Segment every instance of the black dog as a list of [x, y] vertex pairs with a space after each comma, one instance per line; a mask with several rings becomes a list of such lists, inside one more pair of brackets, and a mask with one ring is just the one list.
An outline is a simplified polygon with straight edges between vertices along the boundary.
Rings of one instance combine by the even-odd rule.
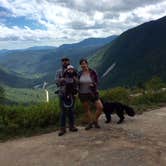
[[126, 111], [127, 115], [132, 116], [136, 115], [135, 114], [134, 110], [132, 110], [134, 109], [130, 107], [121, 103], [117, 102], [105, 102], [102, 100], [101, 99], [103, 106], [103, 110], [105, 114], [106, 118], [106, 119], [105, 123], [109, 123], [111, 120], [111, 115], [112, 113], [116, 113], [117, 115], [120, 119], [117, 123], [118, 124], [122, 123], [124, 120], [125, 119], [124, 114]]

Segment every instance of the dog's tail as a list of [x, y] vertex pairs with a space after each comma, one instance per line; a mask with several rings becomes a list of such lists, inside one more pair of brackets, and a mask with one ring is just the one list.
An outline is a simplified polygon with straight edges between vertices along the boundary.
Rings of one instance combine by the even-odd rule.
[[133, 108], [126, 105], [124, 105], [125, 112], [126, 112], [128, 116], [135, 116], [135, 112]]

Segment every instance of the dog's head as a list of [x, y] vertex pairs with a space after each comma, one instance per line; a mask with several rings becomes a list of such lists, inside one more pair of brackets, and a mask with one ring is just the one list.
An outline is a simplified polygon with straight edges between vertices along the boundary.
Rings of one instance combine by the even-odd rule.
[[128, 115], [131, 116], [135, 116], [135, 112], [133, 108], [132, 107], [128, 107], [127, 112]]

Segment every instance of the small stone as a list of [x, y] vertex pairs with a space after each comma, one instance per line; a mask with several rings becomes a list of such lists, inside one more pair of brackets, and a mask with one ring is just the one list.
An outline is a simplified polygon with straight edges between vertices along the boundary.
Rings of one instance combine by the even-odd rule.
[[95, 144], [102, 144], [104, 142], [102, 141], [95, 141]]
[[84, 159], [88, 156], [89, 152], [87, 151], [83, 151], [85, 152], [81, 152], [81, 159]]

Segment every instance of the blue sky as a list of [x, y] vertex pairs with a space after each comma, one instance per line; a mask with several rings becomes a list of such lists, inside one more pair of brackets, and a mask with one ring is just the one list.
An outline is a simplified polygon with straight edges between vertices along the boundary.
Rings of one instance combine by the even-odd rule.
[[0, 0], [0, 49], [14, 49], [25, 48], [33, 46], [49, 45], [54, 46], [58, 46], [65, 43], [70, 43], [77, 42], [86, 38], [93, 37], [105, 37], [119, 34], [128, 29], [148, 21], [160, 18], [161, 17], [166, 16], [166, 0], [94, 0], [96, 1], [90, 0]]

